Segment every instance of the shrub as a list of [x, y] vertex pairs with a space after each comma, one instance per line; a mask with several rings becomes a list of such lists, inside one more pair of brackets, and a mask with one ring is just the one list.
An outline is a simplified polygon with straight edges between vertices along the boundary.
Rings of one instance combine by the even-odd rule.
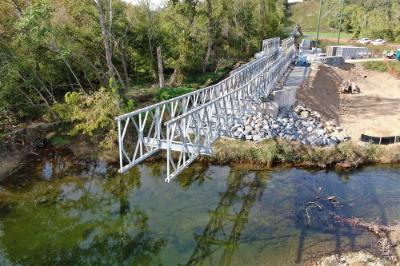
[[99, 143], [101, 148], [108, 150], [113, 150], [115, 147], [115, 143], [117, 136], [116, 124], [114, 120], [116, 116], [120, 114], [119, 99], [118, 95], [104, 88], [102, 88], [90, 95], [76, 92], [68, 92], [65, 96], [65, 103], [55, 105], [54, 110], [64, 122], [73, 122], [73, 127], [68, 133], [73, 136], [80, 134], [88, 135], [93, 140]]
[[159, 90], [156, 95], [156, 99], [160, 101], [164, 100], [168, 100], [172, 98], [177, 97], [179, 96], [193, 91], [193, 88], [185, 87], [166, 87]]
[[366, 62], [362, 64], [365, 69], [375, 71], [382, 72], [386, 72], [388, 71], [388, 67], [386, 63], [384, 62]]
[[383, 72], [389, 72], [395, 75], [400, 76], [400, 62], [398, 61], [390, 61], [384, 62], [367, 62], [363, 63], [363, 67], [366, 69], [374, 71]]

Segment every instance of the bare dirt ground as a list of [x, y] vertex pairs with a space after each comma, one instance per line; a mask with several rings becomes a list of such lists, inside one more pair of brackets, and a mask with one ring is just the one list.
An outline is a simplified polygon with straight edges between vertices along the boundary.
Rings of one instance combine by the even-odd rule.
[[[356, 65], [346, 64], [340, 67], [320, 66], [319, 70], [312, 70], [310, 77], [298, 92], [298, 99], [311, 108], [321, 113], [322, 116], [330, 120], [335, 120], [346, 132], [353, 140], [358, 140], [362, 134], [381, 137], [390, 136], [400, 136], [400, 80], [390, 75], [390, 74], [364, 70], [361, 65]], [[339, 86], [343, 79], [354, 82], [361, 88], [361, 94], [339, 94]]]

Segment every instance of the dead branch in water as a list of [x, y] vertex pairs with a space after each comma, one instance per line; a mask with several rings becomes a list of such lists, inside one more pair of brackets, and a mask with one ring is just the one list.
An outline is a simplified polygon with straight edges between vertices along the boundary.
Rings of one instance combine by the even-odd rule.
[[350, 225], [354, 227], [359, 227], [365, 229], [373, 234], [378, 240], [378, 246], [380, 247], [382, 255], [386, 257], [393, 263], [397, 263], [398, 259], [394, 250], [394, 248], [400, 243], [392, 243], [388, 235], [390, 231], [400, 230], [400, 227], [396, 226], [387, 226], [374, 223], [363, 222], [358, 218], [349, 218], [345, 217], [332, 213], [332, 217], [338, 222], [344, 224]]
[[316, 208], [320, 211], [324, 210], [324, 212], [317, 215], [328, 215], [324, 217], [326, 217], [333, 222], [360, 228], [366, 230], [374, 235], [377, 239], [377, 243], [380, 248], [382, 255], [387, 258], [393, 263], [397, 263], [399, 260], [395, 252], [394, 248], [398, 245], [400, 241], [393, 244], [389, 237], [389, 233], [395, 231], [400, 232], [400, 226], [386, 226], [371, 222], [370, 223], [362, 221], [358, 218], [353, 217], [349, 218], [338, 214], [333, 211], [341, 206], [339, 202], [337, 201], [335, 196], [330, 196], [325, 198], [318, 195], [314, 200], [306, 203], [304, 210], [309, 226], [311, 223], [311, 217], [310, 213], [312, 208]]

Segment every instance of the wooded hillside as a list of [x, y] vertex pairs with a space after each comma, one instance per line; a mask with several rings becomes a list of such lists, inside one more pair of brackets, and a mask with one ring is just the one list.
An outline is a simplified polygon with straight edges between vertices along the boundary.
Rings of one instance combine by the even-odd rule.
[[[389, 41], [395, 41], [400, 42], [400, 2], [396, 0], [344, 0], [343, 19], [343, 31], [352, 33], [354, 38], [364, 37], [377, 38], [383, 38]], [[316, 31], [320, 4], [319, 0], [307, 0], [302, 3], [292, 4], [288, 6], [289, 23], [294, 24], [300, 24], [304, 31]], [[341, 0], [324, 0], [323, 3], [321, 21], [321, 31], [325, 32], [338, 31], [339, 19], [342, 7]]]
[[[75, 92], [81, 95], [89, 95], [103, 87], [108, 89], [119, 96], [121, 105], [127, 101], [124, 96], [135, 84], [158, 84], [157, 47], [164, 69], [165, 79], [168, 86], [180, 86], [187, 76], [216, 71], [217, 67], [230, 65], [239, 60], [246, 60], [260, 48], [262, 39], [283, 34], [284, 27], [285, 7], [283, 1], [261, 0], [237, 0], [233, 2], [226, 0], [201, 0], [169, 1], [164, 9], [153, 10], [149, 9], [149, 1], [145, 0], [136, 6], [117, 0], [4, 0], [0, 4], [0, 124], [5, 124], [38, 117], [44, 115], [51, 119], [58, 119], [60, 115], [54, 109], [54, 104], [64, 102], [64, 95], [69, 92]], [[134, 103], [130, 102], [127, 109], [132, 109]]]

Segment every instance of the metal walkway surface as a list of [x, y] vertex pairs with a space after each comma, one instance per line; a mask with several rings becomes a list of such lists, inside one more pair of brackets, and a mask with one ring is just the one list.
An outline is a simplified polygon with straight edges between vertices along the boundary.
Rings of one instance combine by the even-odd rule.
[[310, 68], [309, 67], [299, 66], [295, 66], [289, 73], [286, 77], [284, 81], [284, 86], [287, 87], [292, 87], [299, 88], [308, 77], [310, 72]]
[[263, 96], [268, 96], [276, 82], [281, 79], [296, 55], [296, 51], [294, 47], [294, 39], [291, 37], [282, 41], [281, 47], [279, 38], [268, 39], [263, 41], [263, 46], [262, 56], [233, 71], [229, 77], [214, 85], [165, 101], [117, 117], [120, 166], [119, 172], [123, 173], [161, 150], [167, 150], [167, 182], [177, 175], [200, 155], [204, 154], [208, 155], [212, 154], [212, 143], [222, 135], [229, 136], [229, 130], [236, 120], [241, 117], [250, 104], [257, 104]]

